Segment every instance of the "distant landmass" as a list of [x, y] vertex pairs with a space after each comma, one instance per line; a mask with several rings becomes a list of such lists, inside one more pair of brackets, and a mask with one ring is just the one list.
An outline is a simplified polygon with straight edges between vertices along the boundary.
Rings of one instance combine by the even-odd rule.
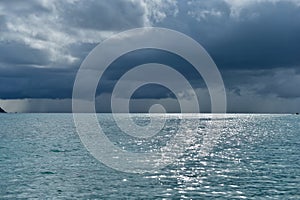
[[7, 112], [0, 107], [0, 113], [5, 113]]

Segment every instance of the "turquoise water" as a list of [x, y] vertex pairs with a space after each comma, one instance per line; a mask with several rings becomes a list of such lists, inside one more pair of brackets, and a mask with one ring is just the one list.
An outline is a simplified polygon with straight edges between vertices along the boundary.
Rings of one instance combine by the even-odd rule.
[[[300, 117], [295, 115], [229, 115], [224, 119], [226, 123], [220, 127], [220, 122], [207, 115], [195, 116], [187, 115], [182, 119], [178, 119], [175, 115], [168, 118], [161, 138], [170, 139], [163, 134], [171, 135], [176, 132], [179, 120], [186, 120], [186, 129], [192, 124], [198, 126], [195, 131], [196, 137], [181, 157], [172, 164], [154, 173], [138, 174], [131, 174], [117, 171], [106, 166], [95, 159], [90, 155], [81, 143], [75, 129], [72, 114], [0, 114], [0, 199], [33, 198], [44, 199], [184, 199], [205, 199], [209, 198], [232, 199], [300, 199]], [[144, 145], [137, 145], [140, 141], [124, 136], [111, 121], [111, 114], [101, 114], [97, 116], [108, 137], [116, 144], [127, 150], [140, 151], [139, 147], [148, 150]], [[208, 155], [201, 155], [201, 144], [203, 135], [208, 133], [214, 127], [219, 129], [220, 136]], [[165, 144], [163, 140], [151, 140], [152, 148]], [[145, 115], [137, 115], [136, 123], [146, 123]]]

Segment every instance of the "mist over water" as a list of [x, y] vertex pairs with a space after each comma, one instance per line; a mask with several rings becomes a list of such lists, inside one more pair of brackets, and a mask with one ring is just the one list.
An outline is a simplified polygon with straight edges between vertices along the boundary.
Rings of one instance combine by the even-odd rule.
[[[149, 139], [135, 138], [125, 134], [116, 126], [110, 114], [98, 114], [98, 119], [106, 135], [114, 144], [127, 151], [138, 152], [154, 151], [165, 145], [177, 133], [179, 122], [184, 122], [186, 132], [192, 127], [193, 137], [182, 138], [190, 141], [181, 156], [170, 165], [153, 173], [135, 174], [120, 172], [106, 166], [90, 155], [81, 142], [75, 130], [72, 114], [0, 114], [1, 127], [0, 136], [0, 198], [6, 199], [23, 198], [34, 198], [45, 199], [49, 198], [70, 199], [78, 198], [87, 199], [153, 199], [158, 198], [175, 199], [220, 198], [225, 199], [240, 198], [255, 199], [259, 198], [274, 199], [300, 199], [300, 163], [299, 159], [300, 151], [300, 117], [293, 115], [228, 114], [222, 119], [205, 114], [195, 115], [191, 114], [185, 115], [181, 118], [175, 114], [166, 116], [166, 123], [162, 131]], [[210, 134], [210, 130], [217, 130], [220, 134], [213, 146], [207, 154], [203, 154], [203, 139], [205, 135]], [[134, 114], [134, 121], [138, 124], [143, 126], [150, 122], [145, 114]], [[159, 115], [153, 116], [159, 119]]]

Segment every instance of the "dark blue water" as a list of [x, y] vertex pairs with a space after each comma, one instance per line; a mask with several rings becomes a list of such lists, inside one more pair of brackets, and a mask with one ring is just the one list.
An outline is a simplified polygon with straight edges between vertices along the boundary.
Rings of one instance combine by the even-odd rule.
[[[295, 115], [231, 115], [225, 118], [226, 124], [220, 128], [217, 121], [206, 117], [187, 117], [188, 124], [195, 123], [198, 127], [196, 133], [200, 137], [190, 145], [178, 160], [165, 168], [154, 173], [138, 174], [129, 174], [109, 168], [92, 157], [81, 143], [75, 129], [72, 114], [0, 114], [0, 199], [33, 198], [44, 199], [204, 199], [209, 198], [232, 199], [300, 199], [300, 117]], [[213, 126], [219, 127], [221, 135], [217, 142], [208, 155], [201, 155], [201, 136]], [[164, 132], [176, 132], [178, 119], [169, 120]], [[116, 143], [125, 139], [117, 133], [118, 129], [110, 129], [106, 130], [115, 130], [106, 134]], [[100, 122], [109, 121], [110, 115], [98, 115]]]

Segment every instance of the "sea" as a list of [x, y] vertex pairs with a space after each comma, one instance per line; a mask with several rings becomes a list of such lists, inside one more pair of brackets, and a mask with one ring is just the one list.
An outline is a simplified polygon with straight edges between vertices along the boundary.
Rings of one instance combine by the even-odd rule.
[[[111, 114], [97, 114], [98, 121], [108, 138], [125, 151], [139, 152], [144, 151], [155, 151], [168, 143], [180, 128], [188, 133], [182, 141], [190, 141], [182, 153], [171, 163], [164, 167], [151, 172], [135, 173], [126, 172], [112, 168], [92, 156], [83, 144], [77, 131], [72, 114], [0, 114], [0, 199], [167, 199], [300, 199], [300, 116], [289, 114], [228, 114], [216, 117], [212, 114], [170, 114], [165, 117], [165, 125], [155, 139], [143, 138], [136, 138], [125, 133], [120, 129]], [[149, 121], [149, 114], [135, 114], [134, 121], [142, 126], [146, 126]], [[209, 136], [211, 132], [218, 133], [208, 148], [203, 138]], [[153, 114], [153, 119], [162, 120], [162, 116]]]

